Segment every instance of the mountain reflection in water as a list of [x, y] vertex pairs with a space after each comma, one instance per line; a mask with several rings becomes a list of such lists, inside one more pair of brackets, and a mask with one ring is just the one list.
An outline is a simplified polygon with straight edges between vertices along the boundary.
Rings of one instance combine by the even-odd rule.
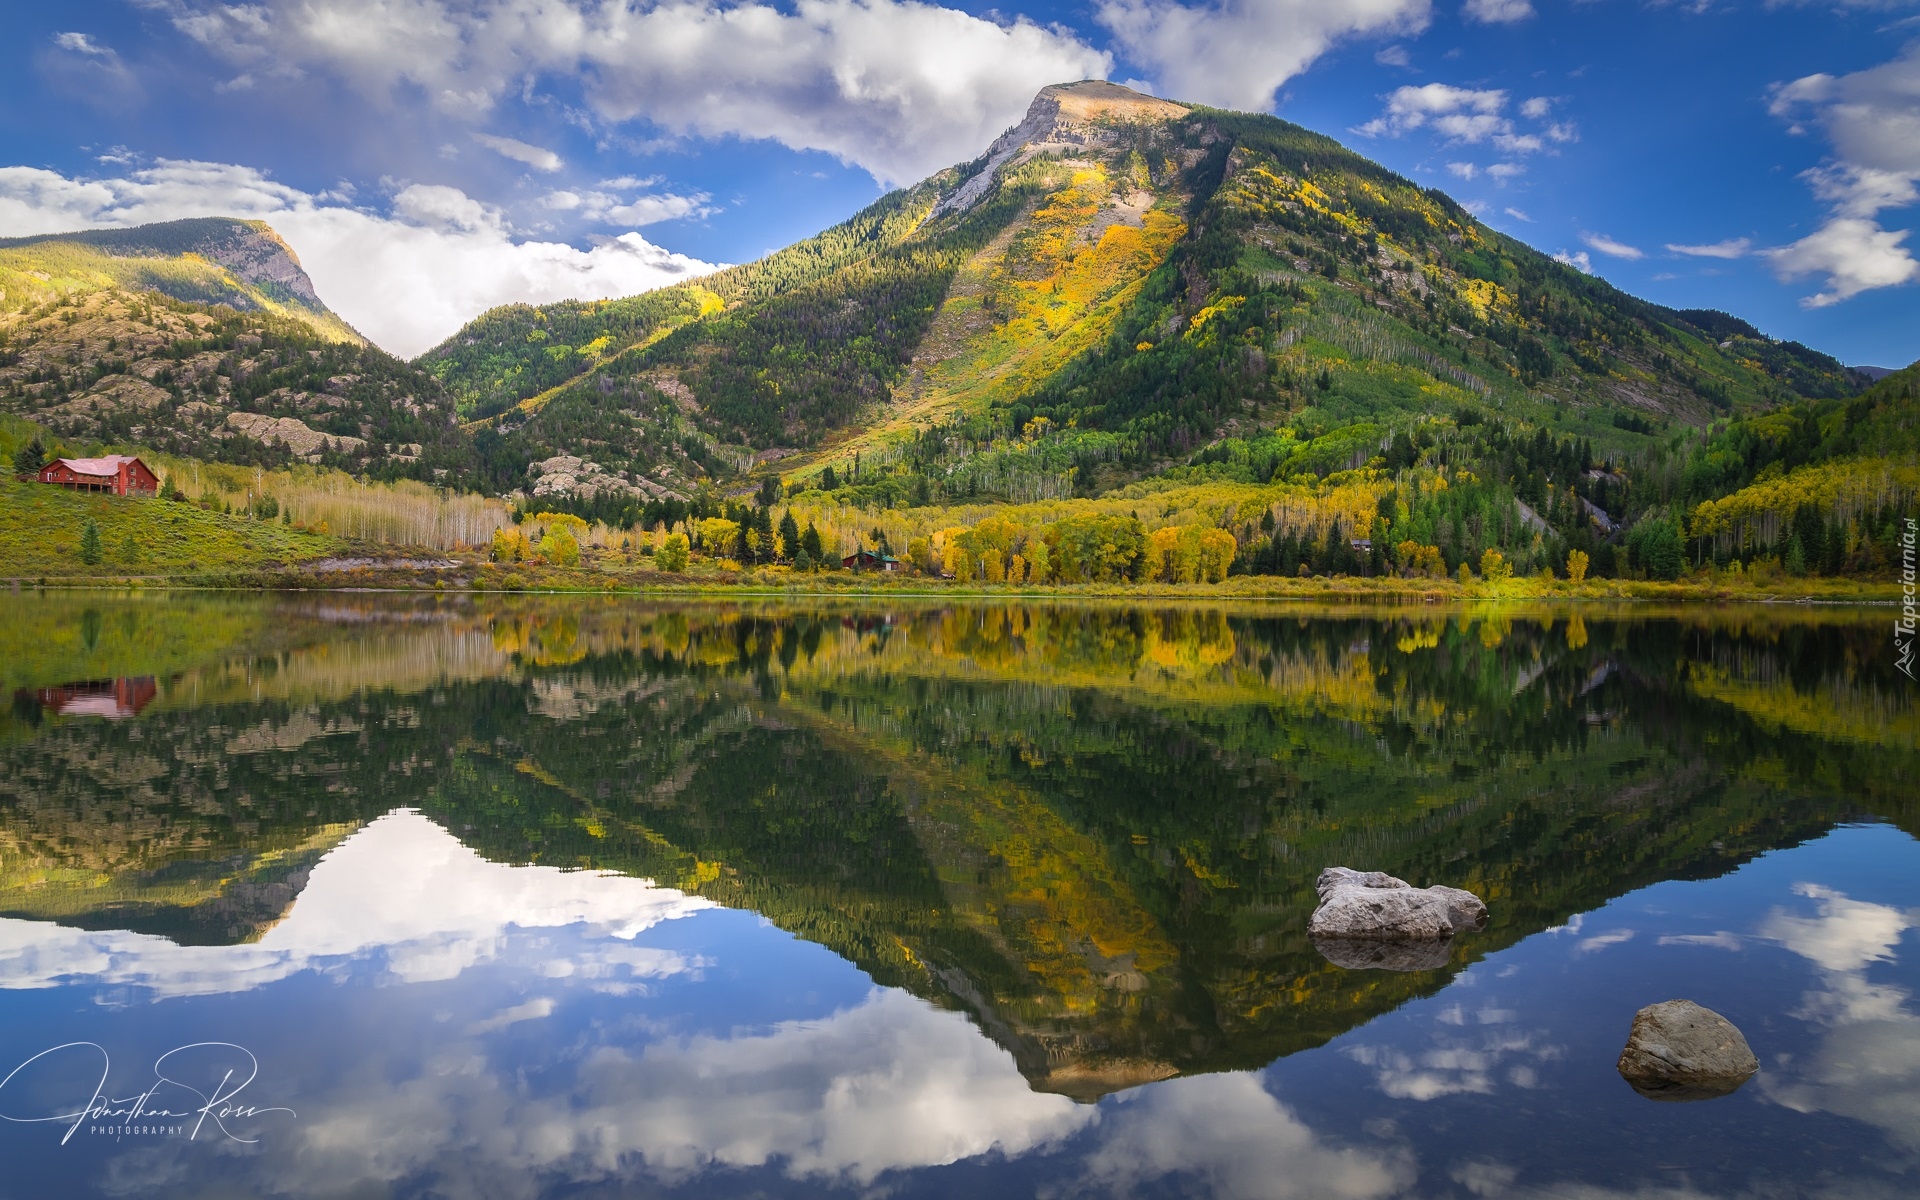
[[[171, 1141], [39, 1162], [49, 1183], [111, 1191], [150, 1177], [295, 1194], [541, 1194], [642, 1175], [661, 1188], [781, 1193], [879, 1181], [908, 1191], [1196, 1189], [1226, 1195], [1496, 1194], [1533, 1185], [1542, 1166], [1499, 1139], [1445, 1167], [1388, 1106], [1486, 1103], [1505, 1120], [1605, 1124], [1604, 1077], [1637, 1005], [1686, 993], [1741, 1023], [1768, 1065], [1749, 1092], [1682, 1118], [1742, 1165], [1697, 1186], [1754, 1180], [1800, 1118], [1836, 1145], [1871, 1145], [1873, 1187], [1920, 1150], [1920, 1068], [1861, 1093], [1846, 1064], [1920, 1048], [1899, 946], [1920, 904], [1913, 833], [1920, 723], [1877, 616], [1824, 611], [1150, 609], [1029, 605], [849, 608], [572, 602], [101, 600], [0, 598], [10, 713], [0, 721], [0, 1074], [47, 1045], [117, 1029], [156, 1055], [173, 1027], [250, 1045], [296, 1120], [267, 1134], [249, 1169]], [[1335, 863], [1471, 888], [1490, 902], [1489, 928], [1457, 939], [1440, 970], [1342, 970], [1305, 939], [1317, 871]], [[38, 701], [72, 679], [154, 677], [136, 713], [112, 722]], [[1640, 1179], [1593, 1144], [1541, 1179]], [[1677, 890], [1687, 899], [1615, 929], [1593, 923]], [[1279, 1083], [1292, 1075], [1314, 1096], [1312, 1127]], [[45, 1131], [0, 1127], [10, 1158]]]

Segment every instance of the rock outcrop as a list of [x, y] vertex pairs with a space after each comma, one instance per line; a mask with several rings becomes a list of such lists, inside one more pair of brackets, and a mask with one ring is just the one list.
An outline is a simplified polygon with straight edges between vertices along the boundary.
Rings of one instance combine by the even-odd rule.
[[1312, 937], [1368, 941], [1418, 941], [1450, 938], [1457, 930], [1483, 928], [1488, 914], [1484, 904], [1470, 892], [1450, 887], [1415, 888], [1404, 881], [1381, 872], [1360, 872], [1341, 867], [1329, 867], [1320, 874], [1316, 885], [1321, 901], [1309, 922], [1309, 933]]
[[1628, 1040], [1616, 1066], [1622, 1076], [1639, 1094], [1659, 1101], [1687, 1101], [1716, 1098], [1734, 1092], [1756, 1073], [1760, 1064], [1740, 1030], [1721, 1015], [1688, 1000], [1676, 999], [1644, 1007], [1636, 1013]]
[[285, 445], [295, 456], [310, 462], [318, 461], [323, 451], [330, 448], [343, 453], [355, 453], [367, 444], [365, 440], [357, 437], [322, 433], [293, 417], [277, 417], [251, 412], [231, 412], [226, 415], [225, 425], [236, 431], [263, 443]]
[[932, 209], [929, 220], [970, 209], [990, 192], [1001, 169], [1035, 153], [1053, 149], [1070, 150], [1111, 141], [1110, 127], [1123, 124], [1162, 121], [1184, 117], [1191, 109], [1105, 81], [1090, 80], [1045, 87], [1037, 94], [1023, 120], [1000, 136], [989, 148], [982, 168]]

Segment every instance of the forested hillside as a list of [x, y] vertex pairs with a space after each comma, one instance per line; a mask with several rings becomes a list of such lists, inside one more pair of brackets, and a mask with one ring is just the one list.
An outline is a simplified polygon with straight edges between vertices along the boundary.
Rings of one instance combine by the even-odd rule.
[[[1595, 573], [1673, 574], [1712, 555], [1689, 525], [1693, 508], [1750, 482], [1697, 464], [1799, 412], [1839, 412], [1870, 381], [1817, 350], [1771, 339], [1730, 314], [1652, 306], [1484, 226], [1442, 193], [1415, 185], [1322, 136], [1274, 118], [1179, 106], [1102, 83], [1045, 89], [1026, 119], [976, 162], [889, 197], [822, 237], [743, 268], [629, 302], [497, 311], [432, 353], [426, 362], [480, 415], [500, 413], [480, 435], [489, 486], [510, 490], [527, 467], [544, 504], [624, 521], [661, 519], [663, 497], [771, 486], [808, 504], [888, 509], [1095, 497], [1122, 487], [1216, 485], [1217, 504], [1160, 521], [1211, 524], [1234, 535], [1236, 571], [1454, 573], [1497, 549], [1508, 569], [1561, 571], [1577, 549]], [[1806, 570], [1867, 566], [1857, 533], [1828, 536]], [[1721, 547], [1720, 563], [1787, 551], [1770, 535]], [[1908, 484], [1897, 470], [1867, 518], [1871, 525]], [[1016, 531], [998, 557], [1032, 566], [1026, 534]], [[1362, 483], [1372, 508], [1359, 512], [1329, 491]]]
[[289, 248], [263, 223], [209, 219], [0, 243], [0, 411], [25, 418], [79, 448], [113, 446], [232, 463], [275, 467], [302, 460], [378, 477], [471, 478], [471, 444], [455, 426], [452, 399], [434, 377], [364, 342], [320, 301]]
[[1484, 226], [1453, 201], [1284, 120], [1173, 104], [1101, 82], [1045, 88], [1025, 119], [976, 160], [884, 197], [837, 227], [758, 261], [636, 298], [495, 309], [411, 365], [341, 337], [270, 230], [235, 222], [190, 223], [0, 247], [0, 268], [27, 282], [0, 304], [0, 406], [69, 440], [265, 465], [305, 460], [380, 479], [410, 477], [512, 498], [522, 511], [569, 512], [619, 528], [684, 533], [695, 556], [773, 567], [800, 561], [788, 524], [819, 531], [814, 568], [865, 547], [906, 557], [908, 569], [991, 583], [1209, 579], [1223, 574], [1678, 577], [1689, 570], [1869, 576], [1889, 569], [1895, 517], [1920, 497], [1912, 370], [1880, 381], [1724, 313], [1653, 306]]

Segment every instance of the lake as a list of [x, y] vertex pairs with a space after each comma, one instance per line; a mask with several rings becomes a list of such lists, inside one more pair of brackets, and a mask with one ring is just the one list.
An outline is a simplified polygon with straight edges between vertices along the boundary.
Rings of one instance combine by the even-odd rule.
[[[0, 1075], [0, 1197], [1096, 1196], [1341, 1197], [1892, 1197], [1920, 1187], [1920, 707], [1892, 652], [1889, 612], [1798, 607], [1384, 607], [713, 602], [547, 597], [111, 595], [0, 594]], [[1476, 891], [1492, 915], [1419, 970], [1348, 969], [1322, 956], [1305, 934], [1318, 872], [1334, 864]], [[1762, 1070], [1732, 1096], [1687, 1104], [1643, 1098], [1614, 1069], [1637, 1008], [1676, 997], [1700, 1002], [1743, 1030]]]

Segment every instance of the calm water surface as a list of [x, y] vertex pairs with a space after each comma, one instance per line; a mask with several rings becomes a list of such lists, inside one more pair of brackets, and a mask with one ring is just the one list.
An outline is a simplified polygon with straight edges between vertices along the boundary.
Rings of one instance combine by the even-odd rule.
[[[129, 598], [27, 593], [0, 606], [0, 1075], [0, 1197], [1092, 1196], [1347, 1197], [1891, 1197], [1920, 1195], [1920, 716], [1881, 613], [1791, 610], [664, 606], [611, 601]], [[1347, 970], [1324, 959], [1304, 936], [1315, 874], [1334, 863], [1475, 889], [1493, 918], [1427, 971]], [[1685, 1105], [1642, 1099], [1613, 1070], [1635, 1009], [1679, 996], [1716, 1008], [1745, 1030], [1763, 1070], [1732, 1097]]]

